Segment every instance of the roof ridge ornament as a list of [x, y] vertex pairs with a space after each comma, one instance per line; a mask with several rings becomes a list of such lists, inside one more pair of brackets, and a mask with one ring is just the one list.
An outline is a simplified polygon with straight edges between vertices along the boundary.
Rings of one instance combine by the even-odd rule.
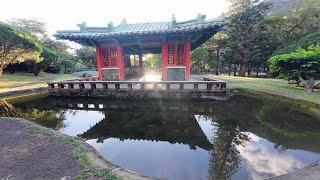
[[176, 27], [177, 22], [176, 19], [175, 15], [173, 14], [172, 14], [171, 27]]
[[87, 30], [86, 23], [84, 22], [80, 23], [82, 24], [77, 24], [78, 28], [79, 26], [80, 32], [87, 32]]
[[203, 23], [205, 21], [206, 15], [201, 15], [201, 13], [198, 13], [196, 20], [196, 23]]

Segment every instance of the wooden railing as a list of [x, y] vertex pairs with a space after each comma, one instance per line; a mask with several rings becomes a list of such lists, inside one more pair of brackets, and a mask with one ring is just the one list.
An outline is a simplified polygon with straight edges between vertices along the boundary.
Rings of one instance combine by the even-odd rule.
[[76, 80], [78, 81], [51, 82], [48, 83], [49, 92], [57, 90], [73, 91], [100, 90], [115, 90], [138, 91], [147, 91], [151, 90], [158, 91], [221, 91], [226, 91], [226, 82], [218, 80], [194, 81], [161, 81], [157, 82], [137, 81], [85, 81], [87, 80], [82, 81]]

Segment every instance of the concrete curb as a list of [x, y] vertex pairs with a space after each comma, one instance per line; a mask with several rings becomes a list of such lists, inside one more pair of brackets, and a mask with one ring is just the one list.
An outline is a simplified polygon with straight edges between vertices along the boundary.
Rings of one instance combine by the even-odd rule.
[[286, 174], [274, 177], [267, 179], [268, 180], [319, 180], [320, 178], [320, 160], [310, 164], [303, 168], [293, 172]]

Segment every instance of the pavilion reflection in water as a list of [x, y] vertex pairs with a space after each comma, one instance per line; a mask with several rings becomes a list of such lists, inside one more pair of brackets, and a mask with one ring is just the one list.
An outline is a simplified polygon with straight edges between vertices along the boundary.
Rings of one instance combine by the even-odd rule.
[[87, 139], [97, 139], [97, 142], [103, 142], [103, 140], [110, 138], [117, 138], [121, 140], [137, 140], [160, 141], [165, 141], [174, 144], [176, 143], [189, 145], [191, 149], [195, 149], [199, 147], [206, 150], [212, 149], [212, 145], [205, 134], [204, 134], [195, 117], [188, 113], [180, 114], [164, 114], [160, 112], [150, 112], [152, 113], [145, 112], [141, 113], [133, 112], [115, 112], [110, 111], [104, 112], [106, 117], [82, 134], [80, 136]]

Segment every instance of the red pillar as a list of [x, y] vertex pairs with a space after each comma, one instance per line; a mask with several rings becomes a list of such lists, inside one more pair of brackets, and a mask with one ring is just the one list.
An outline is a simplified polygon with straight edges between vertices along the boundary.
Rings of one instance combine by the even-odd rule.
[[161, 79], [164, 81], [168, 80], [167, 79], [167, 71], [166, 67], [167, 69], [168, 59], [168, 44], [167, 42], [163, 42], [162, 45], [162, 72], [161, 76], [162, 75]]
[[116, 47], [117, 51], [117, 62], [119, 69], [119, 80], [125, 80], [124, 69], [124, 59], [122, 51], [122, 49], [121, 45], [117, 45]]
[[96, 47], [96, 60], [98, 71], [98, 79], [101, 80], [102, 80], [102, 65], [103, 61], [102, 63], [101, 52], [100, 47], [98, 44]]
[[185, 76], [185, 80], [188, 81], [190, 80], [190, 54], [191, 46], [190, 42], [186, 42], [184, 43], [185, 53], [185, 65], [186, 69]]

